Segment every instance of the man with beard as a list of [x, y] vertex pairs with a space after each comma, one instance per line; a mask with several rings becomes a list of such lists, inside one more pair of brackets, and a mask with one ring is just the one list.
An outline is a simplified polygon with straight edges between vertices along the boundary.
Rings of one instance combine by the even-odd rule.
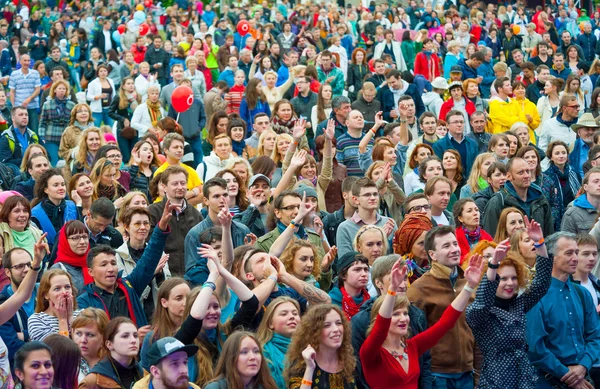
[[249, 205], [246, 210], [234, 216], [234, 220], [239, 222], [249, 227], [250, 231], [258, 237], [264, 236], [267, 232], [266, 228], [269, 211], [267, 206], [270, 198], [271, 182], [269, 178], [262, 174], [257, 174], [252, 176], [249, 182], [248, 197]]
[[193, 344], [189, 345], [185, 345], [179, 340], [173, 337], [167, 337], [156, 340], [149, 349], [147, 355], [150, 374], [146, 376], [135, 385], [136, 389], [200, 389], [197, 385], [189, 381], [188, 364], [188, 359], [193, 357], [198, 352], [198, 346]]
[[594, 132], [600, 128], [600, 125], [595, 120], [591, 113], [586, 113], [579, 118], [576, 124], [572, 125], [571, 128], [577, 135], [573, 149], [569, 155], [569, 163], [573, 169], [577, 172], [581, 179], [584, 175], [583, 167], [584, 163], [588, 160], [588, 156], [590, 149], [593, 145]]
[[514, 207], [520, 210], [531, 220], [537, 221], [542, 227], [545, 236], [551, 235], [554, 231], [554, 226], [551, 214], [551, 209], [547, 199], [543, 196], [540, 188], [536, 185], [531, 186], [531, 169], [527, 161], [521, 158], [516, 157], [509, 160], [506, 167], [507, 171], [507, 180], [504, 185], [504, 188], [494, 194], [487, 204], [485, 209], [482, 226], [484, 230], [494, 237], [502, 209], [509, 207]]
[[[20, 298], [20, 302], [14, 306], [13, 314], [7, 315], [5, 323], [0, 326], [0, 331], [1, 339], [5, 342], [8, 349], [8, 357], [12, 367], [15, 353], [25, 342], [29, 340], [27, 320], [34, 313], [37, 293], [37, 287], [36, 280], [38, 273], [40, 264], [45, 254], [45, 251], [40, 256], [36, 250], [36, 260], [32, 263], [32, 255], [23, 248], [16, 247], [6, 252], [2, 257], [2, 265], [4, 273], [10, 279], [10, 284], [5, 286], [0, 294], [0, 301], [3, 306], [8, 306], [8, 300], [15, 301]], [[10, 214], [12, 210], [7, 210], [1, 213], [4, 216]], [[22, 208], [24, 216], [27, 212], [28, 205]]]
[[183, 276], [184, 272], [184, 245], [186, 233], [190, 230], [202, 220], [200, 212], [193, 206], [189, 205], [185, 197], [187, 190], [188, 175], [186, 170], [181, 166], [169, 166], [161, 175], [159, 184], [160, 190], [164, 195], [162, 201], [153, 203], [149, 207], [149, 211], [151, 215], [151, 227], [155, 227], [162, 214], [167, 202], [180, 206], [179, 212], [169, 222], [169, 226], [171, 233], [165, 243], [164, 253], [169, 255], [169, 267], [172, 275]]

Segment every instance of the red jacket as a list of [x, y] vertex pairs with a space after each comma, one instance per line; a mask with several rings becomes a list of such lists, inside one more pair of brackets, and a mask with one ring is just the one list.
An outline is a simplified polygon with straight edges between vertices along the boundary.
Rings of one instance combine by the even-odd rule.
[[440, 62], [439, 58], [436, 53], [432, 53], [428, 59], [427, 54], [420, 52], [415, 56], [414, 73], [415, 75], [419, 74], [424, 76], [431, 83], [435, 78], [440, 76]]
[[[459, 246], [461, 250], [461, 266], [464, 261], [465, 257], [468, 255], [471, 250], [470, 246], [465, 233], [461, 227], [457, 227], [455, 232]], [[480, 232], [480, 237], [479, 241], [493, 241], [493, 239], [485, 230], [481, 229]]]
[[[447, 113], [451, 111], [454, 107], [454, 101], [451, 97], [450, 99], [443, 103], [440, 112], [439, 119], [445, 121]], [[466, 105], [465, 109], [469, 116], [473, 114], [476, 110], [475, 104], [470, 100], [468, 98], [464, 97], [466, 101]]]

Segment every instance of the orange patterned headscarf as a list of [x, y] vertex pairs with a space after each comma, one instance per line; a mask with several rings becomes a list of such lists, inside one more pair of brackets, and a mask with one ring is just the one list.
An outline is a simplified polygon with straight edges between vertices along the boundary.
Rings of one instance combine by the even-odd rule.
[[394, 253], [404, 256], [411, 253], [413, 245], [422, 234], [423, 232], [431, 230], [433, 226], [431, 221], [425, 214], [419, 213], [412, 214], [408, 214], [400, 225], [394, 236], [393, 243]]

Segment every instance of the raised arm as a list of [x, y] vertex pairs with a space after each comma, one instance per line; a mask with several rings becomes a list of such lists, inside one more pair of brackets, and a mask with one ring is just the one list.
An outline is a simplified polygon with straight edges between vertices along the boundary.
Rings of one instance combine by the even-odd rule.
[[283, 252], [293, 238], [295, 232], [302, 223], [304, 219], [315, 207], [311, 204], [306, 202], [306, 194], [304, 194], [302, 200], [297, 216], [293, 220], [287, 227], [280, 235], [270, 247], [269, 254], [274, 256], [279, 257]]
[[[207, 263], [210, 270], [211, 264], [217, 269], [217, 273], [226, 283], [239, 298], [243, 302], [250, 300], [254, 295], [252, 291], [240, 280], [229, 272], [223, 265], [221, 261], [219, 261], [217, 251], [213, 249], [210, 245], [204, 244], [198, 249], [198, 253], [207, 259]], [[211, 276], [209, 273], [209, 280], [207, 283], [211, 280]], [[191, 307], [193, 311], [195, 306]], [[203, 311], [199, 310], [200, 314]]]
[[288, 273], [283, 263], [277, 258], [279, 280], [283, 283], [294, 289], [310, 303], [313, 304], [330, 303], [331, 299], [328, 294], [313, 285], [307, 283]]
[[[220, 263], [227, 272], [231, 271], [234, 256], [233, 249], [234, 251], [231, 231], [232, 219], [231, 214], [226, 207], [219, 212], [217, 216], [222, 227], [222, 255]], [[216, 291], [222, 302], [223, 301], [228, 301], [229, 294], [226, 287], [228, 284], [223, 276], [223, 272], [219, 268], [219, 273], [221, 274], [216, 283]]]
[[[285, 171], [279, 183], [272, 193], [273, 198], [276, 198], [278, 195], [289, 187], [289, 183], [295, 178], [296, 170], [305, 164], [307, 154], [306, 150], [299, 150], [292, 158], [290, 163], [290, 167]], [[293, 147], [292, 143], [289, 147]]]
[[30, 298], [35, 285], [42, 262], [45, 256], [50, 253], [46, 239], [47, 233], [44, 233], [36, 243], [34, 246], [34, 257], [30, 269], [19, 287], [10, 298], [0, 305], [0, 325], [4, 324], [12, 318], [26, 301]]
[[372, 139], [374, 139], [378, 130], [385, 124], [383, 120], [383, 112], [381, 111], [375, 115], [375, 123], [373, 127], [363, 136], [359, 144], [359, 151], [362, 155], [367, 152], [367, 148]]

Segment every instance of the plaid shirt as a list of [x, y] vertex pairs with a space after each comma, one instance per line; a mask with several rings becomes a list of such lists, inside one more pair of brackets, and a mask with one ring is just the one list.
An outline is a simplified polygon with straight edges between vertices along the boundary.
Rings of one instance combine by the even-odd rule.
[[49, 99], [44, 104], [42, 108], [40, 123], [38, 131], [39, 137], [45, 141], [60, 142], [62, 134], [67, 126], [69, 125], [70, 113], [75, 105], [71, 100], [67, 100], [66, 105], [64, 110], [60, 110], [57, 105], [55, 99]]

